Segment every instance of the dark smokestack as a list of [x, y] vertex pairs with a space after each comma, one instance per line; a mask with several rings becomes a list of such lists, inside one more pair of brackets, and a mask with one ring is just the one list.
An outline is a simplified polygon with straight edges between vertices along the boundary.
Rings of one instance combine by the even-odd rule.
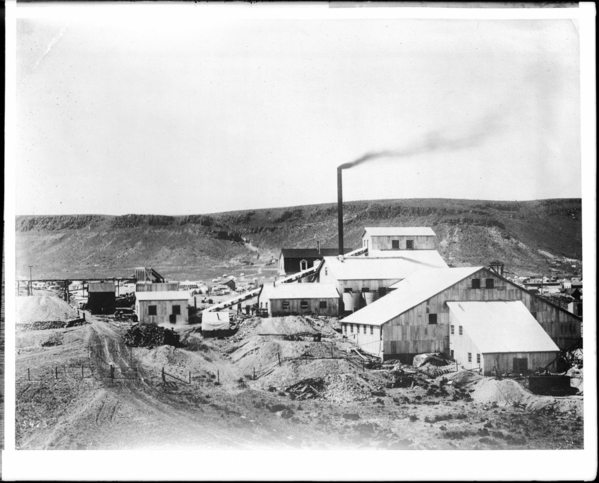
[[343, 236], [343, 208], [342, 185], [342, 168], [338, 166], [337, 171], [338, 193], [338, 231], [339, 255], [344, 255]]

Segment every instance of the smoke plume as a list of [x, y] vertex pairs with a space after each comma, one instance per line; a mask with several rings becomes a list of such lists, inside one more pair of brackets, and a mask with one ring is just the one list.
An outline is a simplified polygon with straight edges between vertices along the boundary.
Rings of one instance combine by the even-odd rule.
[[369, 152], [357, 159], [340, 165], [337, 169], [349, 169], [368, 162], [382, 158], [405, 158], [421, 154], [443, 151], [448, 152], [464, 149], [478, 145], [486, 138], [492, 135], [496, 135], [500, 130], [497, 124], [497, 117], [493, 116], [488, 116], [480, 121], [476, 128], [463, 136], [445, 137], [437, 131], [432, 131], [421, 141], [404, 148], [388, 150], [374, 151]]

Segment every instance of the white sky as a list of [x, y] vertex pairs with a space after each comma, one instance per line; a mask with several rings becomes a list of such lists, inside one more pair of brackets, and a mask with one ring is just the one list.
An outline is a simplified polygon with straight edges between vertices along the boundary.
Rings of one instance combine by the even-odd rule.
[[77, 17], [19, 20], [17, 27], [17, 214], [133, 213], [186, 214], [331, 202], [336, 200], [336, 166], [376, 150], [395, 149], [408, 154], [381, 160], [343, 172], [345, 200], [399, 198], [534, 199], [581, 196], [579, 36], [572, 20], [294, 20], [204, 19], [188, 9], [184, 17], [148, 18], [95, 17], [83, 8]]

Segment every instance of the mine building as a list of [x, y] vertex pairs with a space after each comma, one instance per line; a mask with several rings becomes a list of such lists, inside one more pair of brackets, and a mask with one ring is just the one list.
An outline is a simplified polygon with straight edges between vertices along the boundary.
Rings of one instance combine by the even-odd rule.
[[[318, 265], [325, 256], [337, 256], [339, 252], [337, 248], [283, 248], [279, 257], [279, 261], [278, 276], [288, 276], [308, 269]], [[345, 249], [343, 253], [349, 253], [353, 249]]]
[[428, 227], [365, 227], [362, 237], [362, 245], [367, 248], [370, 254], [374, 251], [405, 250], [436, 250], [436, 235], [432, 229]]
[[[390, 286], [393, 290], [385, 296], [341, 320], [343, 335], [361, 334], [371, 338], [358, 343], [363, 349], [385, 359], [398, 359], [410, 364], [413, 356], [421, 353], [438, 352], [450, 355], [450, 302], [521, 301], [532, 316], [549, 336], [560, 350], [566, 350], [581, 340], [581, 318], [541, 298], [534, 296], [521, 287], [500, 276], [494, 271], [484, 267], [467, 267], [463, 268], [422, 269], [415, 271], [405, 279]], [[489, 317], [493, 317], [493, 308], [489, 306]]]
[[135, 286], [135, 292], [154, 292], [175, 291], [179, 290], [179, 282], [137, 282]]
[[325, 316], [338, 316], [339, 312], [339, 294], [334, 284], [304, 283], [282, 283], [276, 284], [264, 285], [259, 297], [259, 307], [267, 312], [269, 316], [273, 317], [294, 314], [315, 314]]
[[458, 363], [459, 367], [469, 370], [478, 368], [483, 375], [501, 374], [507, 371], [518, 373], [525, 373], [530, 370], [543, 369], [555, 360], [560, 349], [519, 299], [518, 301], [482, 301], [448, 302], [450, 334], [449, 338], [450, 356]]
[[340, 308], [341, 314], [355, 311], [371, 303], [388, 293], [390, 287], [418, 270], [425, 268], [447, 268], [447, 264], [436, 250], [424, 250], [420, 251], [411, 251], [395, 252], [395, 257], [384, 257], [359, 256], [353, 257], [325, 257], [316, 276], [316, 281], [322, 284], [333, 284], [342, 298]]
[[87, 309], [93, 314], [114, 314], [116, 307], [115, 286], [114, 282], [90, 282], [88, 285], [88, 294]]
[[135, 309], [139, 322], [144, 323], [148, 323], [163, 324], [167, 323], [172, 324], [187, 324], [189, 320], [187, 311], [189, 297], [188, 292], [174, 291], [147, 291], [143, 292], [136, 292], [136, 298]]

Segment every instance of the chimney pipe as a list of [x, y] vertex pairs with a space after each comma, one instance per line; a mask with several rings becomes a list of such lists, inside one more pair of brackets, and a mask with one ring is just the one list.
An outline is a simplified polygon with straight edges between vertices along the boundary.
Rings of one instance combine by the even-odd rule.
[[343, 236], [343, 208], [342, 185], [342, 168], [338, 167], [337, 170], [338, 199], [338, 237], [339, 251], [339, 255], [344, 255]]

